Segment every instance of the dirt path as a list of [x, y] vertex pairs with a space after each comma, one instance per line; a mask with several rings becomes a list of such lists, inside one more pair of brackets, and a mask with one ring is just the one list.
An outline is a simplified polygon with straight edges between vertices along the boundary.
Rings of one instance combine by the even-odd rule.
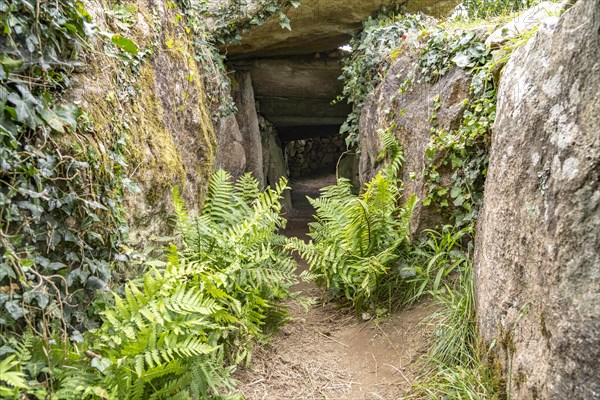
[[[298, 399], [400, 399], [415, 377], [417, 359], [425, 353], [431, 329], [421, 322], [433, 311], [427, 304], [421, 304], [376, 322], [375, 320], [363, 321], [357, 318], [352, 310], [339, 308], [335, 303], [318, 303], [307, 312], [296, 303], [290, 303], [291, 322], [285, 325], [269, 344], [256, 349], [250, 369], [237, 372], [238, 387], [248, 400], [267, 399], [271, 400]], [[285, 234], [306, 239], [307, 223], [311, 221], [313, 211], [304, 196], [317, 197], [319, 188], [335, 183], [334, 176], [322, 176], [314, 179], [292, 183], [295, 210], [287, 216], [288, 224]], [[309, 297], [322, 298], [324, 293], [313, 284], [303, 284], [298, 287]], [[301, 268], [307, 267], [301, 262]]]

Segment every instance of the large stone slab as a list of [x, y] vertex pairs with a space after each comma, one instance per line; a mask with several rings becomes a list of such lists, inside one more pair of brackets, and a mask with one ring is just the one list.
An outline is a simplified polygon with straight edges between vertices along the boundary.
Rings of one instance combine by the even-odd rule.
[[262, 25], [254, 28], [244, 35], [241, 45], [228, 47], [226, 51], [229, 58], [252, 58], [270, 56], [309, 54], [326, 51], [333, 50], [348, 42], [353, 32], [357, 31], [362, 26], [362, 22], [382, 7], [393, 3], [405, 4], [407, 11], [412, 13], [421, 11], [436, 16], [447, 15], [461, 1], [457, 0], [409, 0], [401, 1], [379, 0], [303, 0], [298, 8], [288, 10], [287, 14], [291, 22], [291, 30], [282, 29], [276, 16], [269, 19]]
[[[261, 131], [264, 165], [263, 165], [266, 184], [274, 188], [281, 178], [289, 179], [284, 152], [276, 131], [271, 123], [270, 123], [260, 116], [259, 121]], [[290, 190], [286, 190], [283, 194], [281, 200], [282, 208], [284, 212], [288, 212], [292, 210], [292, 200]]]
[[500, 370], [504, 373], [511, 399], [600, 399], [599, 361], [600, 357], [600, 116], [600, 63], [600, 0], [579, 0], [554, 26], [543, 25], [534, 38], [515, 52], [504, 70], [499, 91], [497, 118], [493, 131], [490, 165], [485, 190], [484, 205], [478, 225], [475, 261], [479, 331], [486, 343], [496, 343], [493, 351]]
[[244, 146], [244, 137], [243, 137], [235, 115], [230, 115], [220, 119], [216, 127], [217, 137], [217, 155], [215, 168], [219, 169], [223, 169], [227, 171], [236, 179], [243, 175], [246, 171], [246, 150]]
[[[245, 172], [251, 172], [256, 179], [263, 185], [265, 181], [263, 170], [263, 157], [260, 128], [259, 127], [258, 112], [256, 108], [256, 104], [251, 74], [247, 71], [238, 71], [235, 75], [235, 79], [233, 87], [233, 98], [237, 109], [235, 116], [241, 135], [242, 145], [245, 155]], [[222, 151], [229, 151], [229, 149], [222, 149]]]
[[[436, 98], [441, 106], [435, 112], [438, 129], [452, 130], [458, 128], [463, 117], [465, 99], [469, 98], [470, 77], [461, 69], [456, 68], [445, 75], [435, 84], [419, 82], [419, 72], [415, 68], [419, 54], [408, 54], [402, 56], [391, 65], [384, 80], [379, 84], [375, 91], [367, 96], [360, 118], [360, 155], [359, 168], [360, 180], [363, 184], [373, 178], [382, 165], [377, 159], [383, 147], [377, 131], [390, 127], [394, 123], [394, 131], [404, 150], [405, 159], [400, 177], [404, 184], [404, 202], [414, 194], [421, 200], [426, 197], [428, 189], [424, 175], [426, 164], [425, 152], [431, 139], [431, 126], [429, 119], [436, 107]], [[410, 226], [412, 234], [419, 234], [425, 229], [446, 223], [434, 206], [425, 206], [418, 200], [414, 210]], [[409, 89], [403, 93], [398, 92], [408, 78], [414, 82]], [[449, 175], [443, 179], [449, 181]]]
[[269, 58], [249, 60], [233, 63], [234, 68], [246, 71], [250, 74], [254, 90], [254, 95], [260, 106], [259, 112], [279, 129], [283, 127], [320, 125], [339, 126], [344, 122], [351, 109], [345, 101], [334, 105], [331, 102], [342, 92], [343, 84], [338, 78], [341, 74], [341, 52], [337, 51], [318, 55], [300, 56], [281, 58]]
[[[95, 51], [90, 51], [83, 70], [74, 76], [73, 89], [69, 91], [70, 100], [77, 101], [91, 118], [98, 136], [90, 139], [92, 143], [98, 143], [103, 157], [109, 157], [108, 148], [115, 145], [121, 131], [128, 132], [124, 151], [128, 166], [128, 177], [139, 186], [140, 191], [125, 191], [125, 197], [131, 244], [146, 244], [151, 237], [170, 235], [173, 229], [168, 217], [174, 212], [171, 188], [177, 186], [191, 211], [196, 211], [201, 204], [215, 163], [217, 140], [202, 79], [188, 79], [202, 76], [202, 66], [194, 60], [194, 39], [176, 19], [178, 10], [156, 1], [136, 0], [131, 3], [137, 11], [132, 17], [135, 22], [125, 36], [135, 40], [139, 48], [153, 47], [153, 51], [147, 60], [139, 65], [139, 76], [129, 82], [137, 93], [132, 99], [123, 99], [123, 64], [117, 58], [104, 56], [102, 41], [90, 42]], [[102, 31], [111, 31], [104, 1], [94, 0], [85, 6]], [[75, 138], [64, 136], [65, 140], [73, 141]], [[161, 29], [153, 29], [157, 22]]]

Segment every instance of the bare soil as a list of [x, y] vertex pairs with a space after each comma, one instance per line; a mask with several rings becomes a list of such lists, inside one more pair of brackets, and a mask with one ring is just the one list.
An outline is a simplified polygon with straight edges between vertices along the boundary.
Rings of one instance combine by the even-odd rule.
[[[430, 303], [422, 303], [379, 320], [374, 319], [366, 320], [356, 316], [353, 310], [341, 307], [337, 303], [327, 302], [325, 293], [313, 284], [302, 283], [297, 287], [305, 296], [321, 299], [307, 311], [295, 302], [288, 303], [292, 321], [282, 327], [269, 344], [257, 347], [250, 368], [237, 372], [238, 388], [247, 400], [261, 399], [278, 400], [289, 399], [401, 399], [416, 377], [419, 360], [426, 352], [432, 328], [423, 322], [434, 310]], [[307, 239], [308, 224], [312, 219], [313, 210], [304, 196], [316, 197], [320, 188], [335, 183], [335, 176], [326, 175], [292, 183], [294, 210], [288, 216], [288, 226], [283, 234]], [[306, 264], [300, 260], [301, 270], [306, 268]]]

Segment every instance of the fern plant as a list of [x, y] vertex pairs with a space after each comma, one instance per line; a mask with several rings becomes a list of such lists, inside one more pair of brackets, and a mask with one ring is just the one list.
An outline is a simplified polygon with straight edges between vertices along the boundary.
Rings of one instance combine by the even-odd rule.
[[265, 334], [265, 326], [283, 321], [285, 315], [279, 302], [288, 296], [290, 286], [296, 282], [294, 261], [280, 248], [283, 241], [276, 231], [286, 223], [282, 217], [280, 199], [287, 185], [283, 179], [274, 189], [259, 190], [257, 181], [247, 175], [234, 184], [227, 172], [220, 170], [211, 177], [207, 199], [200, 216], [190, 216], [176, 188], [173, 195], [177, 217], [177, 228], [183, 243], [180, 250], [171, 245], [166, 262], [152, 261], [148, 271], [139, 280], [130, 282], [124, 287], [124, 295], [115, 295], [114, 305], [103, 313], [104, 324], [94, 335], [95, 367], [105, 374], [100, 385], [111, 399], [172, 399], [213, 398], [232, 388], [231, 373], [239, 362], [249, 360], [252, 342]]
[[[274, 187], [261, 192], [255, 179], [249, 174], [244, 175], [234, 184], [227, 172], [220, 170], [214, 174], [209, 184], [209, 196], [200, 216], [191, 218], [175, 189], [174, 194], [177, 212], [178, 228], [185, 245], [184, 253], [187, 259], [202, 266], [216, 277], [210, 285], [206, 283], [207, 290], [216, 290], [227, 295], [219, 303], [223, 310], [236, 319], [238, 329], [234, 332], [228, 332], [227, 340], [223, 342], [234, 362], [248, 361], [253, 341], [262, 337], [266, 329], [275, 327], [286, 320], [287, 313], [280, 302], [290, 296], [290, 287], [297, 283], [296, 262], [283, 250], [284, 238], [276, 232], [285, 226], [285, 221], [281, 216], [281, 198], [287, 182], [283, 179]], [[218, 287], [210, 287], [216, 283]]]
[[203, 282], [211, 279], [201, 266], [179, 258], [176, 254], [176, 249], [172, 248], [170, 259], [163, 270], [153, 268], [143, 276], [141, 282], [130, 282], [125, 288], [125, 297], [115, 295], [115, 305], [103, 313], [104, 324], [96, 334], [95, 348], [103, 357], [96, 362], [101, 372], [106, 373], [102, 386], [106, 388], [111, 397], [122, 399], [175, 398], [189, 398], [188, 389], [192, 379], [191, 368], [199, 359], [210, 364], [211, 357], [221, 349], [214, 337], [216, 332], [228, 330], [229, 326], [216, 323], [217, 314], [223, 310], [218, 304], [218, 299], [203, 290]]
[[[57, 337], [51, 341], [29, 335], [19, 343], [9, 342], [12, 353], [1, 362], [0, 390], [3, 397], [18, 399], [29, 394], [42, 399], [47, 393], [57, 400], [94, 399], [240, 399], [236, 394], [224, 395], [234, 391], [231, 374], [239, 363], [250, 358], [252, 343], [266, 335], [267, 329], [285, 320], [285, 311], [279, 302], [289, 296], [289, 289], [296, 281], [294, 260], [281, 249], [284, 241], [276, 232], [286, 223], [280, 215], [280, 198], [287, 185], [283, 180], [274, 188], [260, 192], [257, 181], [246, 175], [234, 184], [227, 173], [218, 170], [211, 179], [208, 198], [200, 216], [190, 216], [178, 193], [174, 191], [178, 230], [183, 240], [180, 249], [171, 244], [165, 260], [151, 260], [146, 263], [147, 270], [142, 276], [127, 283], [119, 292], [113, 294], [113, 302], [102, 313], [103, 324], [97, 329], [71, 338], [74, 344]], [[34, 378], [42, 375], [48, 378], [39, 382]]]
[[306, 243], [296, 238], [287, 239], [287, 248], [297, 252], [308, 262], [312, 274], [316, 276], [317, 282], [332, 291], [335, 296], [347, 298], [357, 310], [365, 310], [370, 306], [372, 295], [390, 269], [396, 263], [403, 248], [409, 244], [409, 222], [416, 199], [412, 197], [403, 207], [398, 205], [402, 189], [397, 177], [401, 167], [402, 157], [402, 150], [391, 128], [380, 132], [384, 147], [379, 160], [387, 159], [387, 166], [382, 170], [366, 185], [358, 196], [352, 194], [352, 186], [347, 179], [339, 179], [336, 185], [324, 188], [319, 199], [308, 199], [316, 211], [316, 222], [310, 224], [310, 242]]
[[24, 389], [29, 388], [26, 379], [26, 375], [20, 371], [20, 364], [15, 355], [10, 355], [0, 361], [0, 396], [3, 398], [10, 398], [18, 393], [20, 389]]

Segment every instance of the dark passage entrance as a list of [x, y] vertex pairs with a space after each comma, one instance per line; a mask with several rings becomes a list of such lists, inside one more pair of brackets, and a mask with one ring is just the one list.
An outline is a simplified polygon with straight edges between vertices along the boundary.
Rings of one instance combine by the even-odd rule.
[[[298, 181], [312, 177], [330, 175], [335, 179], [337, 162], [346, 151], [345, 139], [339, 134], [340, 128], [353, 108], [345, 101], [334, 101], [343, 92], [343, 82], [338, 78], [342, 73], [342, 60], [344, 52], [334, 47], [334, 50], [310, 54], [293, 54], [272, 57], [264, 56], [254, 57], [247, 55], [234, 56], [230, 61], [230, 68], [236, 71], [236, 77], [244, 76], [244, 81], [238, 78], [233, 87], [244, 91], [244, 84], [251, 82], [251, 86], [238, 96], [249, 107], [238, 106], [239, 114], [257, 114], [266, 121], [262, 125], [270, 127], [261, 133], [266, 183], [274, 184], [282, 175], [288, 178], [293, 191]], [[340, 168], [338, 176], [353, 178], [353, 158]], [[246, 157], [254, 158], [248, 150]], [[290, 206], [296, 209], [297, 203]], [[247, 119], [241, 118], [243, 124]], [[249, 113], [247, 107], [252, 109]]]

